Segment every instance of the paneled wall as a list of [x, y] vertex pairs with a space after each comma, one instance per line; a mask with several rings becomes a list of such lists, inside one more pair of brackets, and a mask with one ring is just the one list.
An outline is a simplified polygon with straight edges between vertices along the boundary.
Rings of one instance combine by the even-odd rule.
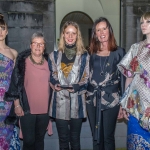
[[26, 0], [1, 0], [0, 3], [0, 12], [3, 14], [8, 25], [8, 29], [9, 33], [7, 37], [7, 44], [11, 47], [15, 49], [19, 52], [29, 48], [30, 40], [31, 35], [35, 32], [38, 31], [42, 31], [44, 34], [47, 40], [46, 45], [47, 52], [49, 52], [53, 51], [55, 42], [55, 0], [41, 0], [43, 1], [37, 0], [32, 1]]

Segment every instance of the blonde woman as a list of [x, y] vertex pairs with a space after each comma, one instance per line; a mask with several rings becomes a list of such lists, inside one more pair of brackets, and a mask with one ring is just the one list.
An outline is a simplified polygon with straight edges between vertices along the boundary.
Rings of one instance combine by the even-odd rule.
[[52, 52], [49, 57], [49, 66], [51, 74], [51, 78], [50, 81], [54, 88], [50, 108], [50, 116], [56, 119], [56, 126], [58, 131], [59, 141], [60, 150], [69, 150], [69, 143], [72, 150], [80, 150], [80, 134], [82, 122], [82, 118], [86, 118], [85, 95], [89, 74], [89, 57], [87, 52], [84, 48], [78, 24], [74, 22], [69, 21], [64, 24], [62, 28], [59, 45], [58, 51]]

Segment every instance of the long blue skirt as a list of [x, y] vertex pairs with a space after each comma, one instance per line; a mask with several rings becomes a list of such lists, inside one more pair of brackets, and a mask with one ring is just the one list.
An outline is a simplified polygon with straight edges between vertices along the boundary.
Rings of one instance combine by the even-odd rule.
[[139, 124], [138, 120], [134, 117], [131, 115], [130, 115], [128, 123], [127, 138], [127, 150], [150, 150], [150, 132], [149, 132], [141, 127]]

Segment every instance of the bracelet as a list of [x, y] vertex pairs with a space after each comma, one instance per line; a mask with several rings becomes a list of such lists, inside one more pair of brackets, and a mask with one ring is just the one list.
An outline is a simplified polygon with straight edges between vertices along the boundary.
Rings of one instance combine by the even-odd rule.
[[19, 105], [17, 105], [14, 109], [18, 108], [19, 107], [21, 106]]

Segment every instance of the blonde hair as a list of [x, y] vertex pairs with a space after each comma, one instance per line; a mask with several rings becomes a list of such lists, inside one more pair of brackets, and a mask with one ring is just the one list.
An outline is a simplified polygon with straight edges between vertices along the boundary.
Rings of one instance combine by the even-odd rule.
[[72, 26], [76, 28], [77, 30], [77, 38], [76, 42], [77, 54], [79, 55], [84, 53], [84, 51], [86, 51], [84, 47], [84, 46], [81, 34], [79, 27], [77, 23], [72, 21], [67, 21], [63, 26], [61, 32], [60, 39], [58, 47], [59, 50], [64, 52], [65, 47], [65, 43], [63, 35], [64, 35], [65, 30], [68, 26]]
[[142, 15], [140, 20], [146, 19], [144, 20], [146, 20], [150, 19], [150, 12], [147, 12]]

